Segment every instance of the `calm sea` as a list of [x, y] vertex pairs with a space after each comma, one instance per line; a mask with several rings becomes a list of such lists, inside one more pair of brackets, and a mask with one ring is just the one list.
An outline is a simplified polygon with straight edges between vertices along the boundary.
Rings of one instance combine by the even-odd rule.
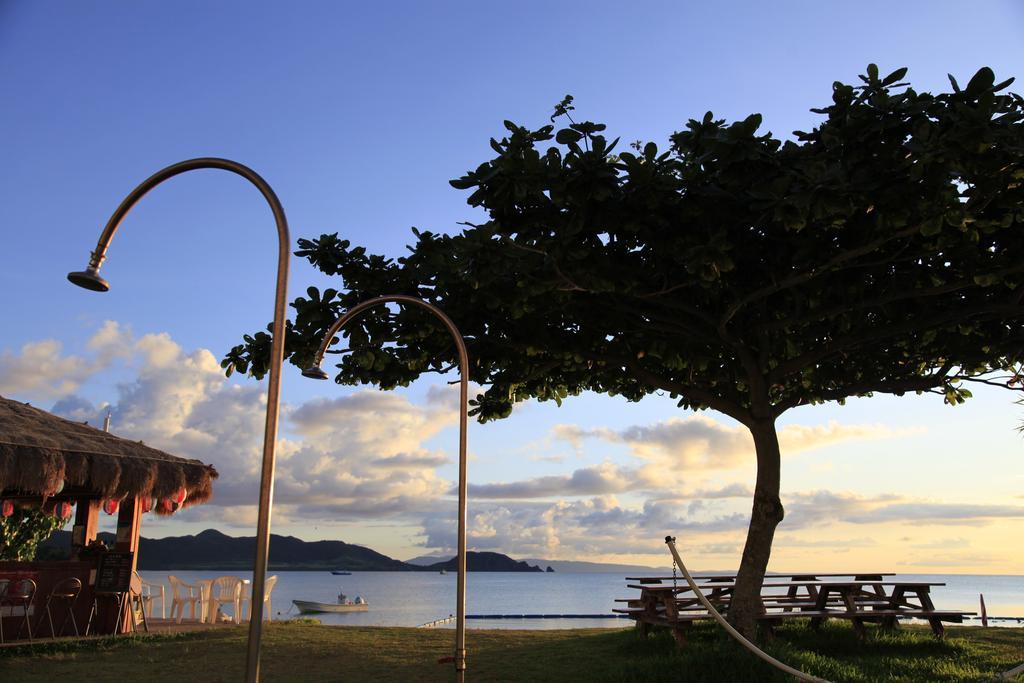
[[[326, 624], [351, 625], [418, 626], [455, 613], [456, 575], [427, 572], [355, 572], [349, 576], [335, 576], [327, 572], [278, 572], [279, 578], [271, 597], [273, 619], [288, 619], [297, 615], [292, 599], [334, 603], [340, 591], [353, 599], [359, 594], [369, 602], [369, 611], [364, 613], [314, 615]], [[610, 614], [617, 598], [635, 597], [639, 591], [628, 589], [622, 573], [497, 573], [473, 572], [467, 576], [467, 614]], [[1024, 576], [958, 575], [918, 575], [900, 574], [896, 579], [942, 582], [947, 585], [932, 588], [933, 601], [937, 608], [979, 612], [979, 593], [984, 595], [989, 616], [1024, 617]], [[534, 629], [632, 626], [632, 621], [624, 619], [505, 619], [499, 620], [471, 620], [466, 623], [471, 628], [501, 628]], [[188, 583], [216, 577], [213, 572], [164, 572], [142, 571], [144, 580], [166, 584], [170, 603], [170, 588], [166, 578], [171, 573]], [[1024, 626], [1018, 622], [1003, 622], [995, 625]]]

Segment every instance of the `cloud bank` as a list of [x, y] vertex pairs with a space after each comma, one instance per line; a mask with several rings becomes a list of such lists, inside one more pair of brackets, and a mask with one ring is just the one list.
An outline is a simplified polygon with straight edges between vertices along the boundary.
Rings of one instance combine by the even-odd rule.
[[[564, 473], [500, 482], [473, 482], [470, 486], [470, 547], [522, 556], [579, 559], [665, 553], [661, 538], [667, 533], [681, 534], [706, 557], [736, 558], [745, 536], [752, 492], [745, 479], [754, 455], [746, 429], [698, 415], [620, 429], [561, 424], [551, 434], [582, 452], [589, 439], [626, 447], [628, 461], [588, 464]], [[107, 322], [89, 339], [85, 353], [65, 355], [59, 341], [45, 340], [0, 353], [0, 393], [23, 399], [55, 400], [54, 412], [98, 425], [109, 409], [116, 434], [215, 465], [221, 474], [212, 503], [183, 511], [176, 520], [230, 527], [251, 534], [260, 472], [265, 395], [258, 383], [225, 379], [214, 355], [204, 349], [187, 352], [167, 334], [136, 335], [114, 322]], [[275, 492], [275, 523], [307, 527], [326, 522], [376, 523], [388, 520], [419, 531], [422, 546], [452, 553], [455, 546], [454, 482], [438, 473], [453, 459], [424, 445], [455, 422], [457, 390], [438, 385], [417, 403], [402, 393], [365, 390], [283, 406]], [[911, 524], [986, 525], [998, 520], [1024, 519], [1024, 506], [921, 501], [894, 494], [863, 496], [847, 492], [807, 491], [783, 494], [787, 515], [780, 529], [780, 547], [814, 547], [819, 541], [799, 535], [835, 525]], [[804, 453], [841, 442], [899, 437], [906, 433], [878, 425], [845, 425], [834, 422], [819, 427], [788, 425], [779, 431], [784, 454]], [[131, 380], [120, 385], [112, 403], [95, 405], [83, 395], [90, 379], [116, 366], [131, 370]], [[559, 458], [536, 452], [522, 460], [556, 462]]]

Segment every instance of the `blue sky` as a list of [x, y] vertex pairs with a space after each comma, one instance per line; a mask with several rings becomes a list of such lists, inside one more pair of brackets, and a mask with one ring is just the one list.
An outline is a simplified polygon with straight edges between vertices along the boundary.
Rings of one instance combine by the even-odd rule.
[[[828, 103], [833, 80], [852, 82], [870, 61], [886, 72], [905, 65], [917, 89], [947, 89], [947, 71], [964, 81], [985, 64], [1002, 77], [1024, 76], [1024, 5], [994, 1], [966, 13], [962, 3], [666, 2], [377, 3], [260, 3], [0, 2], [0, 188], [5, 266], [1, 271], [0, 393], [84, 414], [106, 402], [115, 405], [123, 432], [218, 464], [226, 480], [250, 457], [243, 444], [223, 456], [229, 415], [258, 416], [258, 384], [241, 379], [219, 385], [211, 360], [270, 319], [276, 238], [270, 213], [256, 191], [232, 175], [209, 170], [176, 178], [143, 200], [118, 233], [103, 272], [114, 288], [104, 297], [72, 288], [63, 276], [82, 267], [109, 213], [134, 185], [165, 164], [197, 156], [227, 156], [251, 166], [271, 183], [284, 203], [295, 238], [336, 231], [373, 251], [399, 256], [410, 239], [410, 226], [448, 232], [476, 214], [447, 182], [489, 157], [488, 137], [502, 135], [502, 119], [540, 126], [566, 92], [575, 95], [578, 117], [606, 122], [613, 136], [663, 142], [688, 119], [710, 110], [732, 120], [756, 111], [777, 136], [815, 125], [811, 107]], [[480, 499], [476, 545], [522, 555], [656, 561], [664, 524], [694, 521], [694, 539], [707, 565], [734, 566], [750, 501], [696, 494], [751, 482], [743, 458], [678, 471], [674, 496], [628, 478], [666, 458], [690, 457], [636, 437], [635, 426], [727, 452], [733, 423], [719, 415], [705, 425], [656, 396], [637, 405], [591, 395], [555, 407], [530, 404], [505, 423], [472, 428], [473, 484], [519, 483], [528, 492], [575, 476], [580, 488], [531, 498]], [[914, 505], [934, 539], [975, 539], [954, 567], [1024, 572], [1020, 558], [992, 550], [989, 540], [1022, 533], [1020, 441], [1013, 428], [1022, 415], [1008, 396], [989, 390], [967, 406], [949, 410], [937, 399], [875, 399], [792, 411], [781, 424], [820, 430], [784, 462], [784, 488], [810, 519], [830, 519], [821, 509], [844, 510], [838, 535], [798, 524], [775, 558], [799, 566], [822, 548], [847, 549], [859, 558], [886, 557], [908, 532], [886, 517]], [[453, 466], [441, 462], [455, 440], [438, 382], [424, 380], [408, 391], [387, 398], [305, 382], [294, 371], [285, 377], [286, 437], [296, 468], [274, 528], [308, 538], [341, 537], [403, 557], [447, 547]], [[250, 533], [245, 481], [226, 482], [217, 505], [170, 522], [146, 522], [155, 536], [222, 523], [228, 533]], [[407, 470], [392, 462], [362, 472], [346, 506], [329, 505], [338, 477], [323, 482], [322, 506], [302, 505], [316, 496], [302, 484], [309, 472], [359, 471], [368, 456], [426, 454]], [[415, 415], [402, 438], [390, 443], [371, 433], [395, 408]], [[292, 265], [291, 294], [328, 282], [297, 259]], [[336, 452], [315, 440], [352, 433], [369, 452]], [[617, 549], [614, 529], [637, 529], [651, 538]], [[326, 415], [345, 424], [329, 434], [301, 417]], [[922, 508], [937, 503], [999, 506], [998, 510]], [[588, 476], [608, 479], [603, 487], [584, 486]], [[169, 423], [174, 407], [190, 406]]]

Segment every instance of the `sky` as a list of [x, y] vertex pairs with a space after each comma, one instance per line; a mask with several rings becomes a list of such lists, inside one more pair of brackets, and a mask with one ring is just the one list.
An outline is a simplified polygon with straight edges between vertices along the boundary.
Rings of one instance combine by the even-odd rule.
[[[105, 296], [71, 287], [64, 274], [82, 269], [108, 216], [134, 185], [167, 164], [198, 156], [229, 157], [252, 167], [270, 183], [284, 204], [294, 239], [335, 232], [373, 252], [399, 257], [412, 240], [411, 226], [448, 233], [481, 216], [447, 182], [490, 158], [489, 137], [503, 135], [503, 119], [535, 127], [546, 123], [555, 103], [571, 92], [579, 118], [605, 122], [612, 137], [660, 142], [709, 110], [730, 121], [758, 111], [776, 137], [813, 127], [836, 79], [850, 84], [873, 61], [884, 74], [905, 65], [917, 90], [948, 90], [947, 72], [963, 83], [985, 64], [1001, 79], [1024, 75], [1024, 4], [986, 1], [967, 13], [959, 2], [531, 2], [505, 3], [199, 2], [151, 3], [0, 0], [0, 255], [0, 394], [97, 425], [110, 409], [114, 433], [214, 464], [221, 473], [212, 503], [144, 522], [143, 535], [159, 537], [215, 528], [233, 535], [254, 535], [265, 383], [221, 375], [218, 360], [230, 347], [271, 318], [277, 239], [270, 211], [255, 189], [231, 174], [206, 170], [176, 177], [147, 196], [122, 224], [102, 271], [113, 287]], [[523, 557], [668, 565], [662, 537], [671, 532], [693, 568], [736, 568], [745, 536], [754, 474], [751, 438], [723, 414], [686, 412], [656, 394], [638, 403], [589, 394], [557, 406], [527, 402], [503, 422], [470, 425], [470, 547]], [[776, 570], [1024, 574], [1024, 442], [1016, 429], [1024, 414], [1008, 392], [986, 388], [961, 407], [944, 406], [940, 397], [879, 397], [791, 410], [780, 421], [786, 518], [777, 532], [771, 565]], [[388, 392], [306, 381], [289, 365], [284, 376], [273, 533], [364, 544], [399, 559], [454, 552], [457, 394], [441, 378], [423, 378], [407, 390]], [[339, 286], [302, 261], [292, 260], [291, 298], [311, 286]]]

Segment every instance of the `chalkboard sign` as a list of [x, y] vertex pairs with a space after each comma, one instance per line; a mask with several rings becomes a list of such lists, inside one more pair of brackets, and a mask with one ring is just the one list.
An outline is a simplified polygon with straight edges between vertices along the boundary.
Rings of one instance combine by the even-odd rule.
[[129, 591], [132, 577], [133, 553], [129, 552], [108, 552], [100, 554], [99, 564], [94, 592], [101, 593], [119, 593]]

